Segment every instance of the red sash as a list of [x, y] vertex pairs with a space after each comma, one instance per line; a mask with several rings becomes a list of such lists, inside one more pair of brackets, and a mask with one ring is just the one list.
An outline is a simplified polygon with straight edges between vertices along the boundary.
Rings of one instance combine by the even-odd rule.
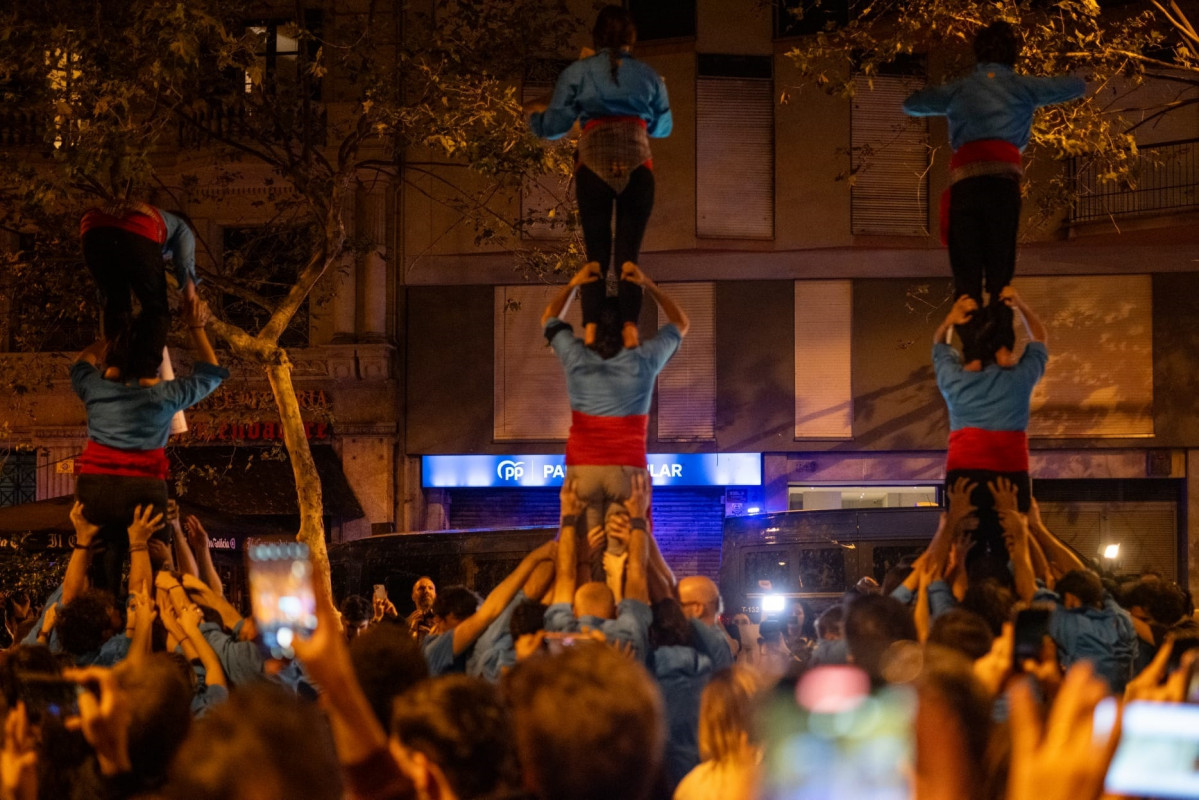
[[580, 465], [608, 465], [647, 468], [646, 445], [648, 415], [632, 415], [620, 417], [595, 416], [572, 410], [572, 424], [566, 448], [565, 458], [567, 466]]
[[[953, 153], [950, 160], [951, 186], [953, 181], [952, 174], [955, 170], [973, 164], [992, 162], [1011, 164], [1018, 168], [1022, 167], [1022, 158], [1019, 148], [1004, 140], [979, 140], [964, 144]], [[941, 243], [947, 247], [948, 239], [950, 204], [950, 191], [948, 187], [941, 193], [939, 210]]]
[[169, 462], [162, 448], [151, 450], [125, 450], [111, 447], [89, 440], [86, 444], [83, 452], [77, 460], [76, 469], [77, 474], [103, 474], [166, 480], [169, 476]]
[[100, 209], [92, 209], [85, 213], [81, 220], [81, 236], [92, 229], [113, 227], [127, 231], [151, 240], [160, 245], [166, 242], [167, 231], [165, 222], [156, 208], [143, 203], [138, 203], [136, 210], [129, 210], [121, 216], [114, 216]]
[[992, 431], [969, 427], [950, 432], [946, 467], [947, 471], [954, 470], [985, 470], [997, 472], [1027, 472], [1029, 467], [1027, 435], [1024, 431]]

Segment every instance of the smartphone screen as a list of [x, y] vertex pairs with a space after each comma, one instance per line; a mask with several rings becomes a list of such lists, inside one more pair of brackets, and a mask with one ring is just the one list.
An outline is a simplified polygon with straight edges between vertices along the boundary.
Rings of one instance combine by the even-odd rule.
[[1051, 608], [1035, 606], [1019, 611], [1016, 616], [1014, 627], [1013, 654], [1013, 669], [1017, 672], [1022, 671], [1021, 665], [1026, 660], [1040, 660], [1042, 654], [1044, 638], [1048, 634], [1048, 630]]
[[[1199, 798], [1199, 705], [1150, 702], [1131, 702], [1124, 707], [1120, 743], [1106, 777], [1105, 790], [1110, 794], [1157, 798]], [[1097, 718], [1100, 712], [1097, 708], [1096, 729], [1108, 721]], [[1111, 709], [1102, 712], [1111, 717]]]
[[763, 799], [768, 800], [826, 800], [830, 798], [854, 798], [858, 800], [909, 800], [915, 697], [908, 687], [888, 687], [871, 694], [868, 676], [854, 667], [830, 666], [808, 670], [798, 685], [795, 697], [779, 695], [767, 708], [765, 734], [767, 745], [764, 763]]
[[597, 641], [589, 635], [578, 632], [545, 632], [543, 639], [543, 647], [551, 653], [560, 653], [566, 648], [574, 646], [578, 642], [593, 642]]
[[289, 658], [295, 655], [292, 645], [297, 635], [306, 639], [316, 628], [315, 601], [308, 549], [307, 545], [291, 540], [253, 539], [246, 546], [249, 584], [253, 615], [264, 648], [273, 658]]
[[80, 684], [69, 680], [56, 673], [22, 671], [18, 670], [15, 674], [18, 698], [25, 702], [31, 721], [37, 722], [46, 716], [60, 720], [79, 715], [78, 694], [81, 689]]

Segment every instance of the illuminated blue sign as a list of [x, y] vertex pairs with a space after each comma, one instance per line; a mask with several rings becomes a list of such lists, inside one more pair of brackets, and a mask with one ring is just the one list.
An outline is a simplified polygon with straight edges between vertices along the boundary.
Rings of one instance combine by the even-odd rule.
[[[556, 487], [562, 485], [566, 468], [564, 455], [525, 455], [503, 456], [477, 455], [440, 455], [422, 457], [422, 485], [427, 488], [495, 488]], [[761, 453], [720, 453], [716, 454], [650, 454], [646, 457], [654, 486], [758, 486], [762, 484]]]

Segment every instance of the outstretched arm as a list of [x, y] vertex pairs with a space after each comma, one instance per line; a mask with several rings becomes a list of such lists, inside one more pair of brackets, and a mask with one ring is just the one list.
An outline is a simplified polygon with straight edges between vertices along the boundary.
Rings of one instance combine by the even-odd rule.
[[960, 325], [969, 321], [972, 315], [979, 308], [977, 303], [971, 296], [963, 295], [956, 300], [953, 306], [934, 334], [933, 340], [934, 344], [946, 342], [952, 328], [956, 325]]
[[571, 294], [575, 288], [583, 284], [597, 281], [600, 277], [599, 266], [596, 262], [588, 262], [575, 274], [567, 284], [563, 286], [546, 307], [541, 318], [541, 324], [543, 328], [550, 318], [555, 318], [560, 316]]
[[223, 585], [212, 560], [209, 536], [199, 519], [193, 515], [189, 515], [186, 521], [187, 540], [195, 554], [198, 568], [198, 575], [211, 589], [215, 594], [223, 596]]
[[455, 656], [460, 655], [471, 645], [504, 610], [529, 579], [535, 569], [541, 562], [554, 560], [558, 542], [551, 540], [529, 553], [521, 562], [486, 598], [475, 613], [463, 621], [453, 629], [453, 651]]
[[654, 299], [662, 309], [669, 321], [677, 327], [681, 336], [685, 336], [689, 329], [689, 319], [686, 314], [669, 295], [664, 292], [635, 264], [628, 262], [622, 268], [621, 279], [642, 286]]
[[1075, 553], [1048, 530], [1041, 517], [1038, 505], [1034, 498], [1030, 507], [1029, 522], [1029, 527], [1032, 534], [1040, 545], [1054, 573], [1055, 579], [1073, 570], [1084, 570], [1089, 568]]
[[89, 521], [84, 517], [84, 505], [80, 502], [76, 501], [70, 513], [70, 518], [75, 530], [75, 542], [63, 582], [61, 605], [66, 605], [88, 589], [89, 583], [87, 575], [91, 562], [91, 547], [100, 528]]
[[1043, 322], [1019, 295], [1013, 287], [1009, 285], [1001, 291], [1001, 300], [1009, 306], [1019, 312], [1028, 335], [1032, 341], [1047, 342], [1047, 329]]
[[216, 354], [206, 334], [205, 327], [209, 321], [211, 316], [208, 306], [203, 300], [195, 296], [184, 298], [182, 305], [185, 321], [188, 326], [193, 345], [197, 351], [199, 360], [215, 366], [219, 365]]

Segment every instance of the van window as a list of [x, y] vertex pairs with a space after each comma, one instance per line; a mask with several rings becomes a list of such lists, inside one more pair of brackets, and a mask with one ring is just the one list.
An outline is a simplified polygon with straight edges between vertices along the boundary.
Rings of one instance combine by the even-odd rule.
[[888, 570], [902, 562], [910, 563], [926, 549], [927, 543], [920, 544], [898, 545], [877, 545], [873, 546], [872, 563], [872, 575], [882, 585]]
[[807, 593], [843, 592], [848, 583], [846, 579], [845, 551], [840, 547], [824, 547], [799, 549], [797, 562], [800, 581], [800, 591]]
[[785, 550], [771, 551], [756, 550], [745, 553], [743, 583], [749, 592], [762, 591], [761, 581], [768, 581], [772, 592], [795, 592], [799, 590], [793, 577], [790, 554]]

